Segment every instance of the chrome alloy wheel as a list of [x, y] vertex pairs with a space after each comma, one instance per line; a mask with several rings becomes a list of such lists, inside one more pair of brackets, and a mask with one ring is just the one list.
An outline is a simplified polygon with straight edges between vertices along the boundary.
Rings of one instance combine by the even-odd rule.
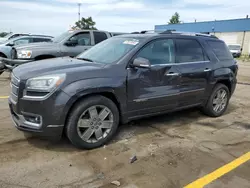
[[104, 138], [109, 134], [111, 130], [113, 125], [114, 119], [113, 115], [111, 111], [108, 107], [101, 105], [94, 105], [85, 110], [80, 117], [77, 124], [77, 131], [80, 138], [86, 142], [91, 143], [95, 143]]
[[225, 89], [219, 89], [216, 93], [213, 100], [213, 110], [217, 113], [219, 113], [224, 110], [227, 104], [228, 98], [228, 97], [227, 93]]

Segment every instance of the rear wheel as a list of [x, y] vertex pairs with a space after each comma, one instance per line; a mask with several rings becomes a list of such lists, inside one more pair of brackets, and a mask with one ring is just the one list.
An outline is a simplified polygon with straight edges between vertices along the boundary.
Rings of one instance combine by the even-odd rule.
[[223, 84], [217, 84], [214, 89], [206, 105], [203, 109], [203, 112], [208, 115], [212, 117], [218, 117], [222, 115], [226, 111], [229, 101], [230, 97], [230, 93], [228, 87]]
[[96, 96], [87, 98], [76, 105], [71, 112], [68, 118], [68, 121], [66, 127], [66, 132], [67, 136], [72, 143], [77, 147], [87, 149], [91, 149], [102, 146], [106, 143], [112, 138], [116, 131], [119, 123], [119, 112], [115, 104], [109, 99], [105, 97], [101, 96]]

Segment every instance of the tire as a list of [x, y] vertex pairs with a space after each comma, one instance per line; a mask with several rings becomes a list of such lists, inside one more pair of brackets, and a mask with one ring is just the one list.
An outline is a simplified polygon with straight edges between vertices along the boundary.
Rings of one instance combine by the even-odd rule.
[[0, 76], [4, 71], [5, 66], [4, 65], [1, 61], [0, 64]]
[[[93, 149], [101, 146], [107, 143], [113, 137], [117, 130], [119, 122], [119, 112], [116, 106], [113, 101], [101, 95], [96, 95], [98, 96], [89, 97], [83, 100], [76, 104], [69, 114], [68, 119], [66, 125], [66, 134], [71, 143], [77, 147], [83, 149]], [[110, 128], [101, 128], [106, 122]], [[97, 140], [97, 131], [100, 136], [100, 132], [104, 134]], [[107, 113], [101, 117], [101, 112]], [[85, 135], [89, 135], [93, 135], [89, 138]], [[81, 138], [81, 137], [87, 138], [85, 140]], [[79, 128], [79, 125], [84, 126]], [[103, 117], [108, 114], [106, 118]], [[88, 130], [89, 134], [86, 134]], [[81, 125], [80, 121], [83, 122]], [[100, 120], [104, 118], [103, 121]], [[92, 117], [91, 116], [92, 113]]]
[[[230, 93], [228, 87], [226, 85], [222, 84], [216, 84], [216, 85], [213, 90], [205, 107], [203, 107], [202, 111], [207, 115], [213, 117], [218, 117], [224, 114], [227, 109], [230, 97]], [[214, 100], [216, 100], [216, 94], [217, 96], [218, 92], [222, 92], [220, 91], [225, 91], [226, 93], [226, 99], [224, 99], [225, 103], [224, 107], [218, 111], [215, 110], [215, 109], [216, 103], [215, 105]]]

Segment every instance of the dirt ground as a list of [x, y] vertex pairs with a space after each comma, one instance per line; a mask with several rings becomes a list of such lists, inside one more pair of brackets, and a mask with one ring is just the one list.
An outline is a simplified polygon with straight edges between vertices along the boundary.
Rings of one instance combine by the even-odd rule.
[[[65, 138], [56, 143], [38, 138], [30, 138], [14, 128], [10, 117], [6, 99], [0, 99], [0, 188], [29, 188], [33, 187], [46, 188], [112, 188], [117, 186], [109, 183], [117, 179], [121, 184], [120, 188], [176, 188], [183, 187], [248, 152], [250, 147], [250, 84], [250, 66], [250, 62], [239, 63], [239, 71], [237, 88], [225, 115], [219, 118], [211, 118], [203, 115], [197, 109], [193, 109], [161, 116], [140, 120], [121, 126], [115, 139], [105, 147], [89, 151], [75, 149]], [[206, 188], [250, 188], [250, 161], [249, 161], [206, 186]], [[8, 75], [0, 75], [0, 96], [8, 96], [9, 88]], [[139, 159], [130, 165], [130, 158], [135, 155]]]

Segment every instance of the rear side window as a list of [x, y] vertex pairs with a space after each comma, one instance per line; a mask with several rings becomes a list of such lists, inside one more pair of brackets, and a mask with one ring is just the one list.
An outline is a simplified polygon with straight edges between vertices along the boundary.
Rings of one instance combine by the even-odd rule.
[[36, 42], [34, 43], [39, 42], [50, 42], [51, 40], [52, 39], [44, 38], [33, 38], [33, 42]]
[[207, 42], [212, 49], [214, 53], [220, 61], [226, 60], [230, 60], [233, 59], [232, 55], [228, 49], [225, 43], [220, 41], [207, 41]]
[[176, 39], [176, 45], [177, 49], [176, 62], [178, 63], [191, 62], [204, 61], [204, 56], [203, 51], [201, 46], [196, 40], [190, 39]]
[[101, 42], [102, 42], [102, 41], [107, 39], [107, 37], [106, 33], [100, 32], [94, 32], [93, 31], [94, 35], [95, 44], [97, 44]]

